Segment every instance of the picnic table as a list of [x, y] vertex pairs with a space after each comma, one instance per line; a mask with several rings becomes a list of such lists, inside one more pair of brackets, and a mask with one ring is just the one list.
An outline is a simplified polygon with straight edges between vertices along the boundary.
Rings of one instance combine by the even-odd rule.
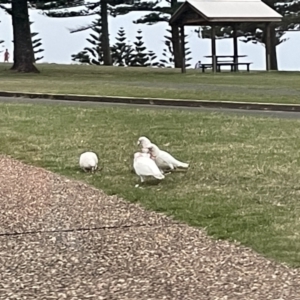
[[[231, 72], [236, 71], [238, 71], [238, 66], [245, 65], [247, 68], [248, 73], [250, 70], [250, 64], [253, 64], [250, 62], [239, 62], [234, 60], [235, 58], [235, 56], [233, 55], [216, 55], [216, 62], [217, 72], [221, 72], [221, 66], [230, 66], [231, 70]], [[201, 65], [202, 72], [205, 72], [205, 69], [212, 68], [213, 64], [211, 63], [208, 64], [205, 63]], [[247, 56], [247, 55], [238, 55], [236, 58], [248, 57]], [[208, 58], [213, 58], [212, 54], [204, 57]], [[229, 61], [228, 59], [229, 57]]]

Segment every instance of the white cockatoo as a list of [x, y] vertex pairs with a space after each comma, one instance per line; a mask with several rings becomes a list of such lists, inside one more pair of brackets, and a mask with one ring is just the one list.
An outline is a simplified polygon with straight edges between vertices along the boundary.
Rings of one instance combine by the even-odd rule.
[[151, 157], [155, 162], [159, 169], [164, 169], [169, 168], [173, 170], [177, 168], [188, 168], [189, 164], [179, 161], [173, 157], [170, 153], [166, 152], [167, 151], [160, 150], [158, 146], [154, 144], [151, 144], [147, 146], [149, 150]]
[[149, 153], [136, 152], [134, 155], [133, 167], [135, 171], [136, 174], [140, 177], [141, 183], [143, 183], [145, 179], [143, 178], [146, 177], [151, 176], [157, 179], [161, 180], [165, 178], [165, 177], [161, 172], [154, 161], [150, 157]]
[[148, 146], [152, 143], [151, 142], [147, 137], [143, 136], [141, 136], [138, 140], [137, 144], [139, 145], [137, 146], [140, 146], [142, 152], [144, 153], [148, 153], [149, 151], [150, 150], [146, 147]]
[[85, 152], [80, 155], [79, 162], [80, 168], [82, 168], [85, 172], [90, 171], [95, 172], [98, 166], [98, 158], [96, 153], [92, 152]]

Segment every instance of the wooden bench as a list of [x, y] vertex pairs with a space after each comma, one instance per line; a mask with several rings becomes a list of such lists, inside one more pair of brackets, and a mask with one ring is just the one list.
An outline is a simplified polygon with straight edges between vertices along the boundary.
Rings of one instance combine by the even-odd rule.
[[231, 72], [235, 71], [235, 69], [238, 65], [239, 66], [245, 65], [247, 68], [247, 72], [251, 71], [250, 70], [250, 64], [251, 64], [253, 63], [245, 62], [240, 62], [236, 63], [232, 62], [218, 62], [217, 65], [217, 72], [220, 72], [221, 70], [221, 66], [230, 66], [231, 68]]
[[205, 68], [206, 69], [212, 68], [212, 64], [201, 64], [200, 67], [202, 70], [202, 72], [205, 72]]
[[[248, 73], [250, 70], [250, 65], [253, 63], [245, 62], [241, 62], [237, 63], [226, 61], [222, 62], [218, 62], [217, 65], [217, 72], [221, 72], [221, 66], [230, 66], [231, 68], [231, 72], [235, 71], [235, 67], [240, 66], [246, 65]], [[206, 69], [208, 69], [212, 68], [213, 65], [211, 64], [201, 64], [200, 68], [202, 69], [202, 72], [205, 72]]]

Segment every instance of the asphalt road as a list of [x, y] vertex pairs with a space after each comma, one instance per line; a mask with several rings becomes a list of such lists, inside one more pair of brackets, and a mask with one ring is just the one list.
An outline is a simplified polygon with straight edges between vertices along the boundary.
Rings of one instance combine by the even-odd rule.
[[173, 107], [160, 105], [160, 106], [153, 105], [131, 104], [106, 103], [90, 102], [86, 101], [82, 102], [78, 101], [53, 100], [45, 99], [37, 99], [14, 97], [0, 97], [0, 102], [5, 103], [38, 103], [50, 105], [66, 105], [91, 106], [114, 107], [130, 108], [149, 109], [168, 109], [183, 110], [204, 112], [219, 113], [233, 114], [238, 115], [242, 115], [246, 116], [248, 115], [260, 117], [272, 117], [279, 118], [296, 119], [300, 119], [300, 112], [275, 111], [249, 110], [238, 109], [224, 108], [217, 108], [195, 107]]

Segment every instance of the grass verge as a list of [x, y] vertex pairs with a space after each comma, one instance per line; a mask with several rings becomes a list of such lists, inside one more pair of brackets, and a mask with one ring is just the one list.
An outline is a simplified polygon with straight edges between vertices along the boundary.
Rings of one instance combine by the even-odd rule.
[[210, 72], [204, 73], [189, 69], [186, 74], [181, 74], [179, 69], [130, 68], [76, 65], [37, 64], [41, 74], [22, 74], [9, 71], [9, 64], [0, 64], [0, 90], [5, 91], [74, 94], [91, 95], [114, 96], [169, 98], [207, 100], [239, 101], [254, 102], [277, 103], [289, 103], [293, 104], [300, 103], [299, 72], [243, 72], [239, 73], [225, 72], [214, 74]]
[[[87, 182], [111, 194], [117, 194], [132, 202], [138, 201], [148, 209], [163, 212], [191, 225], [205, 228], [209, 234], [217, 238], [237, 240], [270, 258], [296, 266], [300, 266], [300, 173], [299, 168], [300, 122], [296, 120], [237, 116], [221, 114], [182, 111], [152, 110], [125, 108], [107, 108], [99, 107], [27, 104], [0, 104], [0, 152], [34, 165], [41, 166], [58, 173]], [[143, 189], [134, 188], [139, 178], [132, 172], [132, 156], [136, 149], [136, 140], [141, 135], [145, 135], [179, 159], [192, 163], [188, 172], [180, 172], [167, 176], [165, 180], [157, 185], [148, 185]], [[94, 150], [100, 154], [100, 165], [104, 169], [92, 176], [78, 170], [78, 155], [85, 150]]]

